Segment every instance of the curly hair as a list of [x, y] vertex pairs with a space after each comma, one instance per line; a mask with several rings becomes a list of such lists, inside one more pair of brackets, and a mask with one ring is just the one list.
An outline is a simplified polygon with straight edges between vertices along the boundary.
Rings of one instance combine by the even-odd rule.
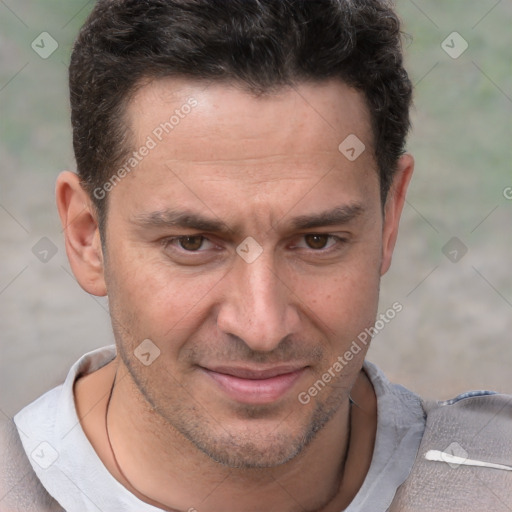
[[255, 95], [269, 94], [285, 86], [307, 81], [321, 81], [337, 78], [363, 94], [370, 112], [374, 152], [380, 180], [381, 198], [384, 204], [400, 155], [404, 152], [406, 136], [410, 127], [409, 112], [412, 94], [412, 85], [403, 66], [400, 20], [387, 0], [99, 0], [79, 33], [72, 52], [69, 74], [74, 149], [78, 173], [85, 188], [92, 197], [101, 221], [106, 216], [107, 202], [92, 196], [92, 191], [107, 180], [113, 169], [129, 155], [130, 149], [128, 124], [124, 116], [129, 99], [145, 79], [176, 76], [199, 80], [236, 82]]

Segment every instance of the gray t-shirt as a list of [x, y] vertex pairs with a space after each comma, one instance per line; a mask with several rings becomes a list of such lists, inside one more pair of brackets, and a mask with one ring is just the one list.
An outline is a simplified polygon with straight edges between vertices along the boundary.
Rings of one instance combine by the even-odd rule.
[[[157, 512], [159, 509], [140, 500], [115, 479], [104, 466], [82, 429], [78, 418], [74, 401], [73, 386], [77, 376], [90, 373], [102, 367], [115, 357], [115, 346], [108, 346], [84, 355], [72, 366], [64, 383], [48, 392], [19, 412], [14, 419], [24, 447], [33, 468], [44, 487], [60, 504], [68, 512]], [[373, 364], [365, 362], [364, 367], [374, 387], [377, 398], [378, 418], [376, 441], [370, 469], [360, 490], [345, 512], [386, 512], [398, 488], [408, 476], [416, 456], [425, 426], [425, 415], [420, 397], [401, 386], [390, 383], [380, 370]]]

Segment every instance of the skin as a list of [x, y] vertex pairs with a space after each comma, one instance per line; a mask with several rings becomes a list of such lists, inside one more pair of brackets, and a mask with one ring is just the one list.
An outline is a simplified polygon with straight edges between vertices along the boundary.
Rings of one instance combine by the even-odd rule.
[[[143, 500], [169, 510], [228, 511], [339, 511], [350, 503], [362, 483], [370, 465], [376, 430], [376, 401], [373, 389], [362, 368], [366, 347], [307, 404], [299, 403], [298, 394], [309, 389], [376, 317], [380, 278], [389, 268], [406, 191], [414, 167], [411, 155], [402, 155], [383, 213], [367, 108], [361, 94], [338, 81], [302, 84], [259, 98], [233, 85], [198, 83], [175, 79], [161, 79], [143, 85], [126, 108], [134, 149], [140, 147], [156, 127], [192, 96], [198, 104], [107, 196], [109, 207], [103, 249], [93, 204], [74, 173], [61, 173], [57, 185], [57, 203], [65, 231], [68, 257], [77, 280], [87, 292], [100, 296], [108, 294], [118, 354], [113, 362], [75, 382], [75, 403], [84, 430], [106, 468], [128, 489]], [[299, 370], [296, 379], [285, 393], [264, 403], [249, 403], [230, 397], [212, 376], [211, 370], [226, 365], [260, 370], [287, 364]], [[224, 233], [154, 222], [157, 213], [172, 209], [186, 210], [223, 223]], [[339, 207], [354, 214], [336, 224], [297, 229], [292, 220], [300, 216], [316, 214]], [[352, 163], [337, 148], [350, 133], [365, 143], [366, 150]], [[262, 254], [249, 264], [237, 254], [236, 249], [250, 235], [262, 247]], [[161, 351], [159, 357], [146, 367], [133, 351], [147, 338]], [[105, 421], [107, 398], [117, 373], [116, 382], [108, 411], [108, 429], [122, 474], [117, 470], [106, 436]], [[349, 408], [349, 392], [359, 406]]]

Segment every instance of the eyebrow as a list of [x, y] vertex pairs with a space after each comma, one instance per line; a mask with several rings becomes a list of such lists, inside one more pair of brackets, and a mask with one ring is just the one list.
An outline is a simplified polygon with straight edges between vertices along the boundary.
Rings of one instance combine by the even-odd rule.
[[364, 208], [359, 204], [353, 204], [349, 205], [345, 205], [326, 211], [315, 214], [298, 216], [292, 219], [291, 224], [295, 229], [305, 229], [346, 224], [362, 214], [364, 212]]
[[[234, 231], [225, 223], [219, 220], [202, 216], [196, 213], [184, 210], [165, 209], [158, 211], [147, 213], [138, 214], [133, 217], [133, 222], [138, 225], [145, 228], [161, 228], [159, 227], [186, 228], [201, 231], [226, 234]], [[346, 224], [353, 220], [364, 212], [364, 208], [359, 204], [351, 204], [337, 207], [333, 209], [314, 214], [302, 215], [292, 218], [289, 222], [291, 228], [297, 230]], [[279, 223], [285, 222], [283, 218]]]
[[208, 218], [192, 212], [179, 210], [166, 209], [149, 213], [138, 214], [132, 219], [135, 223], [143, 227], [152, 227], [156, 228], [163, 227], [186, 228], [204, 231], [222, 233], [227, 233], [231, 231], [226, 224], [218, 220]]

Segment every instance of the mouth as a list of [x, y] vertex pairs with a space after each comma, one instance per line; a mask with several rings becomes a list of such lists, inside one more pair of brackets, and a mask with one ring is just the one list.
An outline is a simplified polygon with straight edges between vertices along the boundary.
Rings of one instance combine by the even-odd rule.
[[271, 368], [259, 369], [244, 367], [219, 367], [207, 368], [201, 367], [202, 371], [212, 379], [220, 390], [231, 399], [245, 404], [267, 404], [275, 402], [286, 395], [306, 371], [306, 366], [281, 366]]

